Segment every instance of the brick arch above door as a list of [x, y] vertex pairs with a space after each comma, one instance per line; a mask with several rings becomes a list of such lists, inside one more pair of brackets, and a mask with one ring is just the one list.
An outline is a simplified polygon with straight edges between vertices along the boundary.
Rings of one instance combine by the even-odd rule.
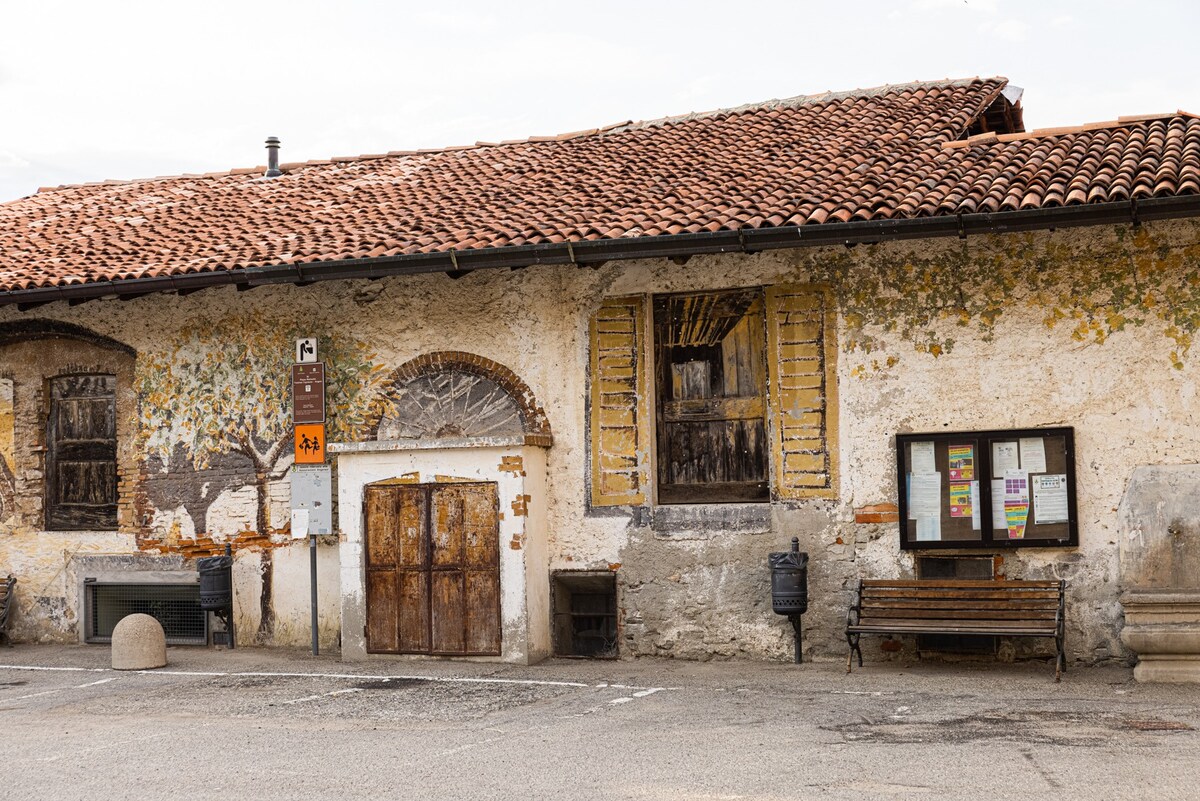
[[423, 354], [401, 365], [388, 378], [374, 419], [369, 428], [369, 438], [379, 440], [400, 440], [523, 436], [528, 444], [550, 446], [552, 437], [549, 421], [529, 386], [507, 366], [481, 356], [464, 352], [442, 351]]

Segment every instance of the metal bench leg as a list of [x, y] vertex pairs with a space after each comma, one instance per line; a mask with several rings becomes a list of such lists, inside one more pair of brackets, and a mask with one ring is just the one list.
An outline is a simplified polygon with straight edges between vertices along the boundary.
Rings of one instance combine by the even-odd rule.
[[848, 674], [852, 672], [852, 664], [854, 653], [854, 643], [851, 635], [847, 634], [848, 649], [847, 666], [846, 671]]

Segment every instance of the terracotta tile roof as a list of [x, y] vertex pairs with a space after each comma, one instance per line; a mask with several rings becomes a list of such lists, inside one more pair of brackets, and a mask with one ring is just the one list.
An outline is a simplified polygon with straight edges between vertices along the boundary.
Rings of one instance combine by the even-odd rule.
[[[1018, 106], [1004, 105], [1005, 78], [909, 84], [796, 98], [733, 109], [498, 144], [348, 157], [283, 165], [284, 176], [263, 179], [264, 168], [56, 188], [0, 206], [0, 291], [270, 266], [553, 243], [652, 237], [685, 233], [909, 218], [1200, 193], [1200, 118], [1183, 114], [1129, 118], [1094, 127], [1023, 134]], [[1005, 118], [1015, 130], [967, 135]]]

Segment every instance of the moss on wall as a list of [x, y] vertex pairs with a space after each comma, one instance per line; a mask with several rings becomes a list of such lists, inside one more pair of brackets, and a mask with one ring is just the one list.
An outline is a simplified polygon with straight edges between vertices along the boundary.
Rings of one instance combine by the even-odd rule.
[[1117, 226], [1110, 229], [1067, 232], [1013, 234], [963, 240], [952, 244], [926, 243], [906, 247], [868, 246], [863, 254], [850, 249], [799, 254], [798, 261], [814, 280], [834, 285], [843, 315], [844, 350], [862, 357], [854, 375], [895, 367], [902, 356], [883, 347], [897, 335], [916, 351], [937, 357], [951, 351], [962, 335], [990, 341], [999, 318], [1021, 306], [1037, 307], [1047, 328], [1070, 326], [1073, 340], [1103, 343], [1110, 334], [1130, 327], [1155, 326], [1164, 334], [1163, 362], [1180, 370], [1200, 328], [1200, 223], [1188, 221], [1168, 228]]

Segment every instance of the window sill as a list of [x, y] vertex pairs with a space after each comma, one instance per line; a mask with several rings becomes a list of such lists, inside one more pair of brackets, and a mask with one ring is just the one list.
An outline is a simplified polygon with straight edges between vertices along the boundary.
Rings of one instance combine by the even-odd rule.
[[657, 539], [704, 540], [727, 534], [763, 534], [771, 532], [772, 510], [770, 503], [740, 503], [658, 505], [652, 508], [650, 526]]

